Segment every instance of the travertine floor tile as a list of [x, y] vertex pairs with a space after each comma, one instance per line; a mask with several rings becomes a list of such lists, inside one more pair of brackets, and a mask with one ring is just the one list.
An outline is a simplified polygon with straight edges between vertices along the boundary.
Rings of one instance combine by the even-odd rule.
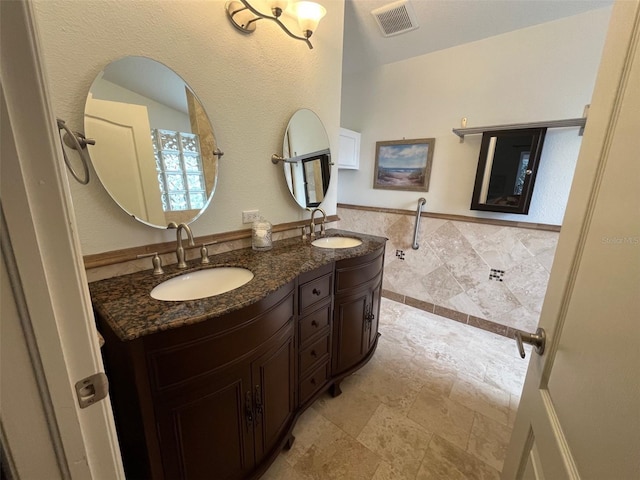
[[313, 409], [332, 422], [344, 431], [354, 437], [357, 437], [376, 410], [381, 403], [370, 395], [363, 392], [350, 382], [345, 381], [341, 387], [343, 393], [337, 397], [334, 398], [328, 393], [319, 398], [313, 405]]
[[432, 436], [430, 432], [397, 411], [382, 404], [378, 408], [357, 439], [375, 453], [386, 462], [406, 475], [415, 475], [418, 470]]
[[511, 436], [511, 428], [497, 422], [480, 414], [476, 414], [471, 432], [467, 451], [498, 470], [502, 469], [508, 444]]
[[297, 462], [294, 469], [306, 479], [331, 480], [370, 480], [377, 470], [380, 460], [378, 456], [348, 434], [344, 433], [329, 444], [319, 445], [313, 444]]
[[527, 360], [523, 359], [524, 368], [519, 365], [508, 364], [507, 362], [499, 361], [492, 361], [487, 365], [487, 369], [484, 380], [485, 382], [511, 394], [520, 395], [523, 387], [526, 370]]
[[261, 478], [261, 480], [303, 480], [305, 477], [297, 472], [288, 464], [283, 455], [279, 455], [269, 469]]
[[483, 382], [467, 379], [461, 379], [456, 382], [451, 392], [450, 399], [472, 410], [483, 414], [505, 425], [508, 423], [510, 394], [498, 388]]
[[516, 414], [528, 362], [519, 358], [514, 340], [506, 338], [382, 298], [378, 350], [368, 364], [342, 382], [343, 395], [333, 398], [327, 393], [302, 415], [293, 432], [296, 438], [291, 451], [282, 453], [263, 478], [267, 480], [428, 480], [485, 480], [498, 478]]
[[342, 436], [344, 432], [312, 408], [308, 408], [299, 419], [293, 431], [295, 438], [292, 448], [288, 451], [282, 451], [282, 455], [290, 466], [295, 466], [300, 459], [314, 444], [321, 446], [332, 443], [336, 439]]
[[428, 448], [415, 480], [499, 480], [499, 472], [468, 453], [443, 439], [435, 434]]
[[383, 403], [401, 412], [406, 413], [417, 396], [420, 387], [409, 380], [398, 375], [392, 370], [388, 370], [384, 367], [374, 362], [370, 362], [360, 370], [353, 374], [351, 380], [355, 386], [379, 402]]
[[446, 395], [431, 391], [426, 386], [420, 393], [409, 412], [408, 417], [428, 430], [437, 434], [462, 449], [466, 449], [473, 422], [474, 412], [470, 409], [452, 400]]
[[386, 462], [382, 461], [379, 465], [372, 479], [373, 480], [415, 480], [415, 474], [405, 472], [391, 465]]

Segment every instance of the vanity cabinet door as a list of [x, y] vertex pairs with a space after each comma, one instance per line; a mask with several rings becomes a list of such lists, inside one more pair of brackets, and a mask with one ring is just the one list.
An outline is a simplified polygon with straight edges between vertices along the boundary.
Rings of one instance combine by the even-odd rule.
[[256, 464], [260, 464], [290, 426], [295, 408], [295, 348], [293, 326], [293, 319], [290, 324], [279, 338], [269, 343], [273, 346], [265, 353], [252, 363], [252, 386], [255, 416], [255, 456]]
[[341, 261], [336, 264], [336, 280], [334, 306], [333, 332], [332, 377], [344, 376], [363, 364], [372, 353], [378, 337], [378, 331], [384, 248], [365, 256]]
[[252, 470], [255, 464], [254, 455], [253, 429], [256, 421], [253, 405], [251, 371], [249, 365], [243, 364], [221, 374], [201, 381], [198, 388], [186, 388], [165, 397], [156, 404], [156, 418], [165, 479], [239, 479]]
[[203, 378], [197, 387], [182, 388], [173, 393], [162, 396], [157, 403], [158, 435], [162, 457], [165, 479], [239, 479], [244, 477], [269, 454], [290, 426], [295, 406], [295, 358], [293, 324], [293, 319], [275, 338], [269, 340], [255, 359], [238, 365], [210, 378]]
[[379, 326], [380, 302], [382, 287], [382, 277], [381, 275], [378, 282], [371, 292], [371, 302], [369, 311], [365, 313], [366, 328], [368, 329], [368, 343], [366, 347], [366, 351], [369, 351], [374, 345], [379, 335], [378, 330]]
[[371, 292], [367, 290], [362, 290], [353, 295], [336, 297], [334, 311], [334, 332], [333, 337], [334, 349], [332, 361], [332, 376], [342, 373], [359, 363], [364, 357], [368, 349], [370, 336], [366, 316], [369, 311], [371, 302]]

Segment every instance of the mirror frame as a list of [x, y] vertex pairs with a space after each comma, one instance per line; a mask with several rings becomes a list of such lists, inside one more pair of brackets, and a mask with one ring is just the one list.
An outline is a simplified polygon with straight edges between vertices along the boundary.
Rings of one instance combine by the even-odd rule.
[[[531, 128], [529, 129], [520, 129], [489, 131], [483, 133], [471, 205], [471, 210], [475, 210], [519, 214], [527, 215], [529, 210], [543, 146], [547, 128]], [[487, 168], [492, 168], [488, 158], [492, 138], [496, 136], [496, 144], [502, 139], [508, 139], [516, 136], [530, 136], [530, 151], [528, 163], [526, 167], [526, 174], [521, 194], [516, 205], [492, 204], [481, 201], [483, 186], [486, 178], [491, 178], [491, 172], [487, 172]], [[520, 162], [520, 158], [513, 158], [513, 162]]]
[[[211, 120], [202, 103], [190, 85], [175, 71], [163, 63], [148, 57], [132, 55], [116, 59], [104, 66], [94, 79], [88, 91], [83, 114], [85, 134], [96, 140], [96, 144], [88, 146], [88, 152], [97, 176], [104, 189], [116, 204], [128, 215], [141, 223], [154, 228], [166, 229], [170, 222], [190, 224], [199, 218], [210, 204], [218, 184], [220, 155]], [[154, 146], [152, 141], [136, 152], [147, 152], [152, 156], [147, 160], [148, 155], [144, 154], [145, 162], [139, 162], [137, 170], [140, 175], [137, 182], [144, 186], [139, 194], [144, 200], [146, 207], [139, 211], [135, 204], [127, 203], [117, 193], [118, 188], [109, 174], [110, 163], [108, 154], [100, 153], [101, 142], [99, 130], [87, 122], [93, 115], [89, 108], [90, 100], [104, 100], [108, 102], [120, 102], [136, 108], [152, 108], [148, 105], [158, 104], [170, 111], [178, 108], [170, 101], [163, 104], [161, 93], [173, 94], [174, 90], [170, 92], [146, 92], [140, 85], [153, 83], [155, 78], [147, 78], [151, 75], [160, 74], [159, 69], [171, 77], [162, 86], [173, 85], [180, 88], [180, 97], [186, 94], [185, 103], [187, 119], [191, 126], [190, 130], [181, 133], [198, 135], [199, 151], [202, 180], [205, 196], [201, 209], [173, 210], [164, 211], [160, 198], [161, 192], [158, 176], [160, 172], [157, 168], [158, 159], [153, 152]], [[115, 82], [104, 77], [109, 68], [119, 62], [125, 62], [125, 70], [116, 71], [117, 76], [126, 73], [134, 67], [136, 74], [132, 79], [133, 88], [125, 82]], [[126, 90], [125, 95], [99, 95], [94, 97], [99, 82], [103, 80]], [[150, 123], [149, 139], [154, 129], [175, 131], [176, 127], [172, 125], [173, 120], [183, 118], [176, 115], [170, 117], [169, 125], [164, 122]], [[128, 98], [129, 92], [149, 100], [149, 104]], [[154, 182], [158, 189], [158, 200], [155, 199]], [[146, 209], [151, 209], [151, 215], [145, 215]], [[110, 117], [105, 114], [104, 119], [110, 122]], [[183, 167], [182, 171], [183, 178], [187, 173]], [[130, 158], [137, 158], [135, 152]], [[160, 222], [162, 215], [165, 221]], [[133, 144], [139, 144], [136, 139]]]
[[[305, 182], [305, 195], [307, 207], [318, 207], [324, 200], [330, 182], [331, 170], [331, 160], [330, 149], [327, 149], [298, 157], [296, 158], [302, 163], [303, 171], [303, 175]], [[309, 196], [309, 190], [307, 187], [310, 183], [307, 178], [308, 173], [306, 165], [317, 160], [320, 162], [320, 168], [323, 196], [321, 201], [317, 202], [311, 202]]]

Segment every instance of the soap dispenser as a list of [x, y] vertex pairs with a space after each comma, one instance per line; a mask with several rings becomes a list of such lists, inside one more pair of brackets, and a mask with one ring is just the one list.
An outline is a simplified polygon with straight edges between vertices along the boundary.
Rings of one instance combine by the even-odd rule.
[[253, 250], [260, 251], [270, 250], [272, 247], [272, 224], [263, 218], [261, 218], [252, 223], [252, 246]]

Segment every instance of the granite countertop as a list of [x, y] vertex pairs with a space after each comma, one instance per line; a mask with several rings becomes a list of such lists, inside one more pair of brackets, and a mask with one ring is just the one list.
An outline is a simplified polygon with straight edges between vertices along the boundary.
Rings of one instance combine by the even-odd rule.
[[[225, 314], [257, 302], [303, 273], [335, 261], [362, 256], [377, 250], [385, 244], [387, 238], [334, 229], [329, 229], [326, 236], [346, 236], [359, 238], [363, 243], [356, 247], [341, 249], [317, 248], [297, 237], [274, 242], [271, 251], [256, 251], [246, 248], [210, 256], [210, 265], [200, 265], [199, 258], [188, 262], [188, 268], [179, 270], [175, 264], [164, 267], [164, 275], [152, 275], [152, 269], [93, 282], [89, 286], [94, 309], [102, 317], [121, 340], [128, 341], [157, 332], [197, 323]], [[244, 267], [254, 274], [253, 280], [238, 288], [216, 296], [186, 301], [162, 301], [151, 298], [150, 292], [154, 287], [170, 278], [189, 272], [222, 266]]]

